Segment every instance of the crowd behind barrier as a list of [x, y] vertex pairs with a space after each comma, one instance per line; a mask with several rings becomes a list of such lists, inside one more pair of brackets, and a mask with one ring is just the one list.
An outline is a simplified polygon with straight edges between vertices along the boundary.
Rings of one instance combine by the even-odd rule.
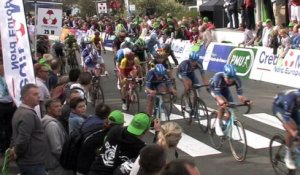
[[[284, 58], [280, 58], [280, 50], [275, 56], [273, 53], [273, 49], [268, 47], [239, 47], [233, 44], [212, 42], [207, 48], [201, 46], [201, 44], [195, 47], [199, 47], [200, 57], [203, 61], [204, 69], [213, 72], [217, 72], [222, 71], [225, 64], [228, 63], [233, 64], [237, 67], [238, 75], [245, 78], [267, 82], [292, 87], [299, 88], [300, 84], [295, 82], [300, 82], [300, 50], [290, 49]], [[180, 64], [183, 60], [187, 59], [191, 50], [195, 45], [188, 40], [174, 39], [172, 41], [171, 47]], [[69, 29], [63, 29], [62, 36], [61, 38], [69, 32], [73, 33], [77, 38], [78, 42], [81, 38], [83, 36], [81, 30], [75, 30], [69, 31]], [[107, 49], [111, 49], [112, 43], [115, 36], [113, 35], [106, 38], [107, 38], [104, 42]], [[105, 39], [105, 33], [100, 34]]]

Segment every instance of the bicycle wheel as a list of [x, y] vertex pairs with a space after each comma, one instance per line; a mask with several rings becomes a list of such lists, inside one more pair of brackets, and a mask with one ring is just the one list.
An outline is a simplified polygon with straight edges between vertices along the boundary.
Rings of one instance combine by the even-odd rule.
[[166, 116], [165, 117], [168, 122], [171, 119], [169, 118], [172, 112], [173, 104], [173, 102], [170, 94], [164, 94], [162, 99], [163, 99], [162, 111], [160, 112], [164, 112]]
[[218, 112], [214, 111], [210, 114], [209, 118], [210, 122], [209, 120], [210, 125], [208, 126], [210, 126], [208, 130], [210, 138], [210, 140], [214, 148], [219, 149], [221, 148], [224, 142], [224, 138], [222, 137], [217, 136], [215, 130], [216, 121], [217, 117], [217, 113]]
[[192, 120], [191, 111], [192, 107], [189, 96], [187, 94], [183, 94], [181, 98], [181, 112], [185, 121], [189, 124], [193, 123], [192, 122]]
[[205, 103], [202, 99], [198, 98], [197, 101], [197, 105], [195, 109], [195, 117], [197, 118], [198, 122], [198, 124], [201, 130], [205, 133], [208, 131], [209, 122], [208, 111]]
[[98, 89], [95, 89], [96, 91], [95, 106], [96, 106], [101, 103], [102, 103], [106, 102], [104, 100], [104, 94], [101, 86], [100, 85], [96, 88]]
[[286, 167], [284, 159], [286, 151], [285, 144], [285, 140], [283, 136], [279, 134], [277, 134], [273, 136], [270, 142], [269, 149], [269, 151], [270, 161], [274, 170], [276, 175], [286, 175], [291, 174], [291, 171]]
[[132, 90], [128, 95], [128, 97], [126, 101], [127, 107], [127, 111], [132, 112], [130, 113], [135, 114], [139, 112], [140, 111], [139, 107], [140, 108], [139, 100], [139, 96], [137, 92], [137, 90]]
[[237, 161], [243, 161], [246, 159], [247, 149], [247, 140], [244, 127], [243, 127], [242, 123], [238, 120], [236, 120], [232, 126], [231, 130], [229, 142], [232, 154]]

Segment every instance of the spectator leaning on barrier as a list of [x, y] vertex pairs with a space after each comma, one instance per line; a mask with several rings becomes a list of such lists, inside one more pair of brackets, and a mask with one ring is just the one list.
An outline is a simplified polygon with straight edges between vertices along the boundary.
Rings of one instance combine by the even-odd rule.
[[280, 53], [279, 53], [281, 58], [284, 58], [288, 51], [291, 47], [291, 42], [290, 37], [289, 37], [287, 32], [286, 29], [280, 29], [279, 34], [279, 35], [281, 39], [281, 45], [279, 46], [280, 48]]
[[266, 25], [263, 30], [262, 35], [262, 43], [260, 45], [264, 47], [268, 47], [270, 38], [272, 33], [273, 29], [272, 23], [270, 19], [267, 19], [266, 21]]
[[47, 144], [45, 135], [43, 127], [40, 119], [34, 109], [39, 103], [39, 89], [37, 85], [32, 84], [28, 84], [23, 86], [21, 90], [21, 99], [22, 103], [16, 111], [13, 117], [12, 122], [13, 133], [11, 147], [11, 151], [10, 158], [12, 159], [16, 158], [16, 160], [19, 170], [22, 175], [46, 175], [45, 165], [47, 149], [46, 151]]
[[256, 25], [256, 32], [254, 40], [254, 46], [258, 46], [262, 41], [261, 42], [262, 38], [263, 26], [262, 21], [258, 21]]
[[245, 25], [241, 25], [240, 28], [240, 30], [244, 32], [244, 38], [243, 42], [240, 43], [239, 46], [241, 45], [245, 46], [244, 47], [253, 45], [254, 43], [254, 39], [255, 39], [253, 34], [252, 30], [251, 30], [247, 28], [246, 27]]

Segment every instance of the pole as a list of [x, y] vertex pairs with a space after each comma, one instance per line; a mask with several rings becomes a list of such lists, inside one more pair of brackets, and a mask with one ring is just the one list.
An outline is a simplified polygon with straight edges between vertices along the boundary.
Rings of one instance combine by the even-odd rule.
[[38, 16], [37, 11], [37, 1], [36, 0], [34, 1], [35, 7], [35, 23], [34, 28], [35, 26], [34, 31], [34, 51], [35, 49], [34, 56], [34, 60], [38, 61], [36, 60], [37, 58], [37, 18], [38, 20], [37, 14]]

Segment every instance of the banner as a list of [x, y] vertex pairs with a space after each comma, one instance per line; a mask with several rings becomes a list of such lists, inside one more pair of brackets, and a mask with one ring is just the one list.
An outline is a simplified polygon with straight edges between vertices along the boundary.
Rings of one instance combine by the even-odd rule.
[[97, 10], [99, 14], [106, 13], [108, 13], [107, 7], [107, 3], [105, 2], [97, 2]]
[[51, 35], [60, 36], [62, 28], [62, 9], [41, 8], [38, 8], [38, 12], [37, 29], [37, 34], [42, 35]]
[[35, 83], [35, 80], [31, 55], [30, 50], [28, 33], [25, 18], [24, 12], [23, 1], [1, 0], [0, 5], [0, 15], [2, 19], [0, 20], [1, 32], [1, 39], [3, 54], [3, 61], [4, 67], [5, 77], [9, 92], [17, 106], [19, 106], [21, 102], [20, 99], [20, 94], [21, 88], [25, 85], [29, 83]]
[[298, 88], [300, 88], [300, 50], [294, 50], [290, 49], [286, 55], [284, 59], [280, 58], [276, 55], [273, 54], [273, 49], [264, 47], [260, 47], [262, 48], [258, 48], [254, 64], [251, 70], [250, 77], [251, 79], [263, 81], [271, 83], [283, 85]]

